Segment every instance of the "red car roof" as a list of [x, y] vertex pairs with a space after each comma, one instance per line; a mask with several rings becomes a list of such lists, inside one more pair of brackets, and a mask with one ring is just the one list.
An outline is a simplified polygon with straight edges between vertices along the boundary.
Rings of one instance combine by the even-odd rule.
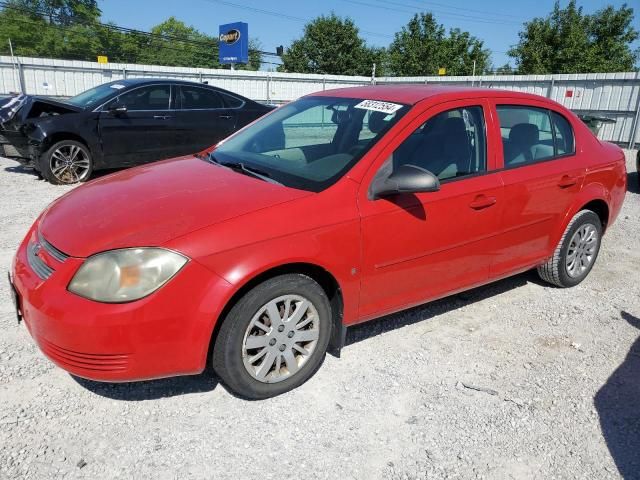
[[464, 87], [452, 85], [389, 85], [349, 87], [323, 91], [314, 93], [309, 96], [324, 96], [369, 99], [408, 104], [414, 104], [424, 99], [437, 96], [447, 100], [452, 100], [462, 98], [487, 97], [498, 97], [525, 98], [539, 100], [544, 98], [537, 95], [505, 90], [486, 88]]

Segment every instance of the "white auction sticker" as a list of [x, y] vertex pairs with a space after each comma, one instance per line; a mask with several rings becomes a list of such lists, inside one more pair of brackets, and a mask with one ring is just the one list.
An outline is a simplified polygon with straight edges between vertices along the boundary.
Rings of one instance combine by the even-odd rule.
[[125, 88], [125, 85], [119, 84], [114, 84], [109, 87], [120, 90], [121, 89]]
[[402, 105], [393, 103], [375, 100], [364, 100], [357, 105], [356, 104], [354, 108], [370, 110], [384, 113], [389, 114], [395, 113], [397, 111], [402, 107]]

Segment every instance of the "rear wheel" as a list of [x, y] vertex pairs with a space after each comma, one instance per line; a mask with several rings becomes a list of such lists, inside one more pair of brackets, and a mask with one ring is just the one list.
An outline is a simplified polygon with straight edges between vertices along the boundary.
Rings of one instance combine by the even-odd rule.
[[213, 368], [227, 386], [234, 392], [245, 398], [262, 399], [278, 395], [297, 387], [310, 378], [321, 365], [329, 342], [331, 327], [331, 307], [324, 290], [312, 278], [299, 274], [287, 274], [267, 280], [244, 295], [231, 309], [224, 319], [213, 347]]
[[89, 179], [93, 170], [93, 162], [88, 148], [83, 144], [77, 141], [71, 140], [63, 140], [56, 143], [47, 150], [41, 157], [39, 163], [40, 171], [43, 177], [51, 183], [59, 185], [66, 184], [72, 184], [85, 181]]
[[600, 248], [602, 232], [602, 223], [597, 214], [589, 210], [582, 210], [575, 215], [567, 227], [552, 257], [544, 264], [538, 267], [538, 273], [543, 280], [560, 287], [572, 287], [583, 281], [589, 273], [595, 262]]

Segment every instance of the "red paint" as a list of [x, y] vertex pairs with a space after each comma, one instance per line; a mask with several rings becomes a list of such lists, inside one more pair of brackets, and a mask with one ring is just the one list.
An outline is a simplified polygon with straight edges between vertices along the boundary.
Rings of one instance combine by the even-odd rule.
[[573, 90], [566, 90], [565, 95], [566, 98], [572, 98], [573, 96]]
[[[575, 115], [553, 102], [537, 96], [493, 90], [404, 86], [348, 88], [316, 94], [375, 99], [414, 105], [410, 111], [336, 184], [317, 194], [268, 183], [208, 164], [191, 156], [127, 170], [86, 184], [54, 202], [34, 224], [19, 248], [11, 271], [30, 333], [47, 356], [63, 368], [77, 375], [100, 380], [125, 381], [201, 372], [205, 366], [207, 352], [218, 317], [236, 292], [258, 275], [285, 264], [302, 263], [318, 266], [330, 273], [340, 286], [344, 305], [343, 323], [350, 325], [492, 281], [538, 265], [550, 256], [572, 215], [593, 199], [607, 203], [611, 225], [620, 210], [626, 188], [624, 157], [619, 148], [598, 141]], [[392, 151], [418, 126], [438, 112], [471, 104], [483, 106], [487, 128], [488, 173], [443, 184], [440, 191], [403, 197], [396, 202], [368, 199], [367, 192], [373, 176]], [[165, 246], [191, 258], [185, 267], [163, 287], [142, 300], [120, 305], [98, 303], [67, 292], [67, 285], [86, 257], [104, 250], [129, 246]], [[568, 118], [575, 132], [576, 153], [567, 157], [503, 170], [502, 146], [495, 105], [500, 103], [534, 105], [554, 110]], [[42, 259], [56, 270], [47, 281], [39, 280], [26, 261], [26, 249], [38, 227], [44, 238], [72, 257], [61, 263], [45, 253]]]

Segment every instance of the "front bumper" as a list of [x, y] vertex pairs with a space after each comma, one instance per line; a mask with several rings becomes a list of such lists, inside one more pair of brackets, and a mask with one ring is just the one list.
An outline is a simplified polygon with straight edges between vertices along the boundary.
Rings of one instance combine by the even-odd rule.
[[[208, 349], [215, 322], [223, 306], [224, 299], [231, 295], [231, 285], [195, 261], [189, 261], [178, 274], [156, 292], [138, 301], [122, 304], [106, 304], [85, 299], [67, 291], [67, 285], [84, 260], [79, 258], [69, 257], [61, 261], [50, 254], [46, 247], [32, 247], [42, 243], [33, 227], [19, 248], [12, 266], [11, 277], [18, 294], [22, 316], [31, 335], [44, 354], [57, 365], [75, 375], [99, 381], [132, 381], [200, 373], [205, 367]], [[39, 260], [50, 268], [50, 273], [34, 264], [34, 250]]]

